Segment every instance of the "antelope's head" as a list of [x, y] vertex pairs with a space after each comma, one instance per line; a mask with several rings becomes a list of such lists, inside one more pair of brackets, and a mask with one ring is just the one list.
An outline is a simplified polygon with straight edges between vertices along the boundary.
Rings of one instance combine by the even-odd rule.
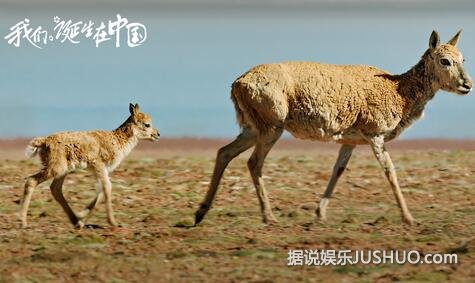
[[457, 47], [461, 31], [460, 29], [446, 44], [440, 44], [440, 38], [437, 32], [433, 31], [429, 40], [429, 48], [426, 53], [426, 58], [427, 66], [430, 70], [437, 87], [443, 90], [461, 95], [466, 95], [472, 90], [473, 82], [471, 78], [464, 68], [464, 57]]
[[131, 124], [132, 130], [134, 134], [138, 139], [155, 141], [158, 140], [160, 135], [157, 129], [153, 127], [151, 117], [147, 114], [140, 112], [140, 108], [138, 104], [129, 104], [129, 110], [131, 115], [129, 119], [132, 123]]

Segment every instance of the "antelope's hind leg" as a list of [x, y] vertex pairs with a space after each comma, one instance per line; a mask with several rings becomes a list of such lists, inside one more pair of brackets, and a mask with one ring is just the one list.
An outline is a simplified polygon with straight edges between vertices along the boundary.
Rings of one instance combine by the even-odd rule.
[[21, 227], [26, 229], [27, 225], [27, 213], [28, 209], [34, 189], [40, 184], [45, 181], [49, 179], [49, 176], [46, 170], [42, 170], [36, 174], [28, 177], [24, 187], [24, 194], [22, 198], [20, 206], [19, 217], [21, 221]]
[[84, 223], [78, 219], [71, 207], [69, 205], [63, 194], [62, 189], [62, 188], [66, 175], [63, 176], [55, 178], [50, 186], [51, 191], [54, 198], [61, 206], [68, 217], [70, 221], [75, 227], [82, 228], [84, 225]]
[[349, 145], [345, 144], [341, 146], [335, 165], [334, 164], [332, 175], [322, 198], [316, 211], [317, 216], [318, 220], [322, 221], [326, 221], [326, 209], [335, 187], [339, 178], [344, 171], [349, 161], [353, 151], [356, 145]]
[[209, 188], [205, 197], [199, 208], [195, 214], [195, 225], [199, 224], [209, 210], [215, 197], [219, 184], [224, 172], [230, 161], [246, 150], [255, 145], [256, 141], [256, 135], [250, 127], [244, 127], [242, 133], [238, 135], [234, 141], [223, 147], [218, 150], [213, 173]]
[[271, 209], [270, 204], [262, 175], [262, 170], [264, 163], [265, 159], [269, 152], [276, 142], [280, 137], [283, 131], [283, 128], [278, 128], [270, 130], [264, 135], [259, 136], [256, 146], [253, 153], [248, 161], [248, 166], [256, 191], [259, 202], [263, 220], [266, 223], [270, 223], [277, 222], [277, 220], [273, 214]]
[[79, 219], [82, 220], [86, 219], [96, 207], [103, 199], [104, 198], [104, 194], [102, 190], [102, 186], [101, 185], [100, 180], [98, 180], [98, 184], [97, 193], [95, 197], [85, 208], [85, 209], [76, 214]]

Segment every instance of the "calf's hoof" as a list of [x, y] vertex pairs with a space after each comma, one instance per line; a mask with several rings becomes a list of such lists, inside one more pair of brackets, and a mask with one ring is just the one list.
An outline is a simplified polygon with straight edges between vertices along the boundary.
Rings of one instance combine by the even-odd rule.
[[267, 215], [263, 217], [263, 222], [267, 224], [275, 224], [279, 222], [275, 217], [273, 214], [269, 214], [271, 215]]
[[412, 216], [405, 216], [404, 218], [404, 215], [402, 219], [403, 223], [404, 223], [410, 226], [414, 226], [412, 225], [416, 224], [416, 222]]

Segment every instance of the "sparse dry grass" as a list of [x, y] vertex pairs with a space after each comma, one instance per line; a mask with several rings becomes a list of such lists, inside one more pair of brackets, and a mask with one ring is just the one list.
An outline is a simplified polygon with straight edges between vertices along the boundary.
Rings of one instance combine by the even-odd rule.
[[[213, 208], [200, 226], [191, 228], [194, 212], [206, 191], [213, 164], [213, 157], [197, 156], [156, 159], [139, 158], [126, 160], [112, 175], [114, 203], [117, 220], [124, 226], [116, 231], [108, 228], [103, 204], [88, 221], [105, 228], [76, 230], [71, 227], [60, 207], [52, 198], [46, 183], [35, 191], [29, 213], [29, 229], [20, 230], [15, 216], [25, 177], [38, 169], [38, 161], [0, 161], [0, 282], [88, 281], [111, 282], [203, 281], [210, 282], [294, 282], [329, 282], [356, 281], [360, 282], [421, 281], [468, 281], [475, 278], [475, 151], [410, 151], [393, 154], [402, 187], [411, 211], [420, 224], [413, 227], [402, 226], [399, 213], [389, 186], [375, 160], [369, 153], [357, 151], [350, 162], [349, 169], [342, 177], [328, 209], [328, 224], [314, 223], [316, 202], [326, 186], [336, 153], [324, 153], [307, 156], [299, 154], [274, 154], [268, 158], [264, 170], [272, 206], [280, 222], [270, 227], [262, 223], [255, 193], [243, 158], [233, 161], [226, 172]], [[385, 265], [318, 267], [287, 267], [287, 251], [292, 248], [321, 249], [394, 249], [444, 253], [460, 246], [465, 242], [467, 247], [458, 250], [460, 263], [451, 265]], [[95, 181], [88, 172], [78, 172], [66, 177], [65, 194], [78, 212], [95, 194]]]

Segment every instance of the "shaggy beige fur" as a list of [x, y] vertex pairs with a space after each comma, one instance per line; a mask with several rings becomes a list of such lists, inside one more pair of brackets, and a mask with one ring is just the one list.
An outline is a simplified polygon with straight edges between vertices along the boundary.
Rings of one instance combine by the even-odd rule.
[[[27, 179], [25, 186], [23, 198], [21, 202], [20, 217], [23, 227], [27, 227], [27, 211], [34, 188], [41, 183], [49, 179], [54, 179], [50, 187], [53, 196], [60, 204], [68, 216], [72, 224], [79, 227], [84, 225], [83, 221], [101, 200], [105, 196], [109, 224], [117, 226], [113, 213], [111, 198], [111, 186], [109, 175], [133, 149], [140, 139], [157, 140], [159, 136], [158, 130], [153, 128], [150, 116], [140, 112], [138, 104], [130, 104], [129, 109], [131, 116], [119, 127], [113, 131], [65, 132], [58, 133], [45, 137], [34, 138], [27, 147], [27, 157], [39, 155], [43, 165], [41, 170]], [[62, 185], [67, 174], [77, 168], [87, 168], [94, 172], [99, 182], [100, 188], [96, 197], [82, 212], [75, 214], [65, 199], [62, 193]]]
[[355, 146], [359, 144], [369, 144], [385, 172], [402, 211], [403, 219], [406, 223], [412, 223], [413, 219], [408, 210], [398, 184], [394, 167], [388, 154], [384, 147], [384, 142], [395, 138], [414, 121], [421, 117], [426, 103], [441, 89], [463, 95], [468, 93], [472, 87], [472, 80], [463, 68], [463, 57], [456, 45], [460, 35], [460, 31], [446, 44], [440, 44], [438, 34], [434, 30], [429, 41], [429, 48], [415, 66], [402, 75], [392, 75], [385, 71], [370, 66], [338, 65], [322, 64], [310, 62], [288, 62], [256, 66], [237, 79], [232, 86], [231, 95], [242, 131], [235, 141], [219, 150], [215, 168], [209, 191], [196, 216], [196, 223], [200, 222], [209, 209], [214, 198], [222, 174], [230, 160], [248, 148], [256, 146], [248, 163], [260, 203], [264, 221], [269, 222], [275, 221], [269, 205], [261, 171], [266, 155], [285, 129], [297, 138], [324, 141], [333, 141], [343, 144], [331, 178], [317, 212], [320, 218], [325, 220], [325, 209], [338, 178], [343, 172]]

